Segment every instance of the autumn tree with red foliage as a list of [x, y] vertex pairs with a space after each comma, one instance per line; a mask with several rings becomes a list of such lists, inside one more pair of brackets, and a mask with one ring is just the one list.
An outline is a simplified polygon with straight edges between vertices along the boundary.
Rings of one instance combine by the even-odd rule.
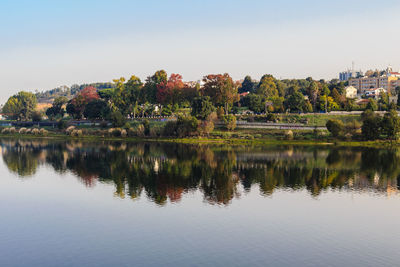
[[171, 75], [167, 82], [162, 82], [158, 85], [157, 86], [157, 101], [162, 104], [164, 105], [169, 104], [174, 104], [179, 102], [180, 100], [180, 95], [182, 91], [185, 86], [184, 82], [183, 84], [182, 76], [178, 74], [171, 74]]
[[76, 119], [81, 119], [83, 115], [85, 107], [88, 103], [94, 100], [96, 100], [100, 98], [96, 88], [92, 86], [88, 86], [81, 91], [71, 100], [69, 102], [67, 106], [67, 112]]

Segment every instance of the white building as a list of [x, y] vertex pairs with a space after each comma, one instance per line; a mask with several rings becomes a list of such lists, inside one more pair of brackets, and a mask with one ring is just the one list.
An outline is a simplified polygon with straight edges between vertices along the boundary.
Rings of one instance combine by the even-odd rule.
[[373, 98], [378, 99], [382, 92], [383, 93], [387, 93], [387, 90], [383, 88], [377, 88], [375, 89], [370, 89], [365, 91], [365, 96]]
[[346, 98], [350, 98], [353, 99], [357, 97], [357, 88], [356, 88], [353, 86], [349, 86], [345, 88], [345, 94]]

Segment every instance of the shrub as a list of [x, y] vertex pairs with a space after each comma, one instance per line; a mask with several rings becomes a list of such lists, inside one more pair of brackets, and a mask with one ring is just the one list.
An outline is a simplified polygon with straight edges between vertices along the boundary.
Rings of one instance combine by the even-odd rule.
[[19, 134], [26, 134], [27, 130], [28, 129], [23, 127], [19, 129]]
[[343, 122], [339, 120], [333, 119], [327, 121], [326, 126], [328, 130], [334, 137], [338, 137], [341, 135], [343, 135], [345, 127], [344, 126]]
[[65, 130], [66, 134], [71, 135], [72, 131], [75, 130], [75, 126], [70, 126]]
[[49, 133], [48, 132], [46, 129], [42, 128], [39, 130], [39, 134], [43, 136], [45, 136]]
[[31, 132], [33, 135], [39, 135], [40, 132], [39, 129], [35, 128], [33, 128]]
[[218, 119], [218, 116], [216, 112], [212, 112], [207, 118], [206, 120], [210, 122], [211, 122], [215, 123]]
[[226, 128], [231, 131], [235, 129], [236, 127], [236, 117], [234, 115], [230, 114], [223, 117], [223, 118]]
[[200, 135], [204, 136], [208, 136], [214, 129], [214, 123], [211, 121], [203, 121], [199, 124], [199, 128], [198, 131]]
[[117, 110], [118, 111], [114, 111], [111, 115], [111, 119], [114, 127], [122, 127], [126, 122], [126, 118], [121, 112]]
[[179, 116], [177, 122], [177, 127], [176, 132], [178, 136], [179, 137], [183, 137], [195, 135], [197, 134], [198, 125], [198, 121], [195, 117], [189, 116]]
[[138, 125], [137, 129], [136, 127], [135, 135], [139, 137], [144, 137], [145, 135], [145, 129], [143, 125], [141, 124], [139, 125]]
[[119, 128], [114, 128], [112, 132], [112, 136], [116, 137], [120, 137], [121, 135], [122, 130]]
[[79, 130], [76, 129], [71, 132], [71, 136], [76, 137], [81, 137], [83, 134], [82, 130], [79, 129]]
[[199, 124], [198, 120], [194, 117], [190, 116], [185, 116], [179, 115], [177, 121], [168, 121], [164, 127], [162, 132], [164, 136], [173, 136], [182, 137], [193, 136], [198, 134], [198, 128]]
[[294, 135], [293, 132], [294, 131], [289, 130], [285, 132], [285, 139], [288, 140], [293, 140]]
[[357, 121], [353, 120], [355, 121], [353, 121], [346, 123], [345, 128], [346, 133], [353, 135], [360, 134], [361, 132], [361, 124]]

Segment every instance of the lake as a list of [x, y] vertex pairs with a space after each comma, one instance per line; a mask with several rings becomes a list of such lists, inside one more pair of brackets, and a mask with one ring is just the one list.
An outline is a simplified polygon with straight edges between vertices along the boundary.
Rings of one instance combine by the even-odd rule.
[[400, 151], [369, 148], [344, 148], [313, 146], [240, 146], [236, 147], [156, 143], [93, 142], [1, 139], [0, 173], [0, 266], [394, 266], [400, 263], [400, 196]]

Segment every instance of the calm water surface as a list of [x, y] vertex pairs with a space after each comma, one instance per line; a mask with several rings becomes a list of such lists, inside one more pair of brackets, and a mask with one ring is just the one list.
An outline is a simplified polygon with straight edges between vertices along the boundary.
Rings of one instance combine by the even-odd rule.
[[398, 192], [400, 184], [400, 150], [312, 147], [238, 147], [178, 145], [174, 144], [94, 143], [52, 141], [4, 140], [0, 140], [1, 152], [0, 171], [0, 266], [396, 266], [400, 265], [400, 198]]

